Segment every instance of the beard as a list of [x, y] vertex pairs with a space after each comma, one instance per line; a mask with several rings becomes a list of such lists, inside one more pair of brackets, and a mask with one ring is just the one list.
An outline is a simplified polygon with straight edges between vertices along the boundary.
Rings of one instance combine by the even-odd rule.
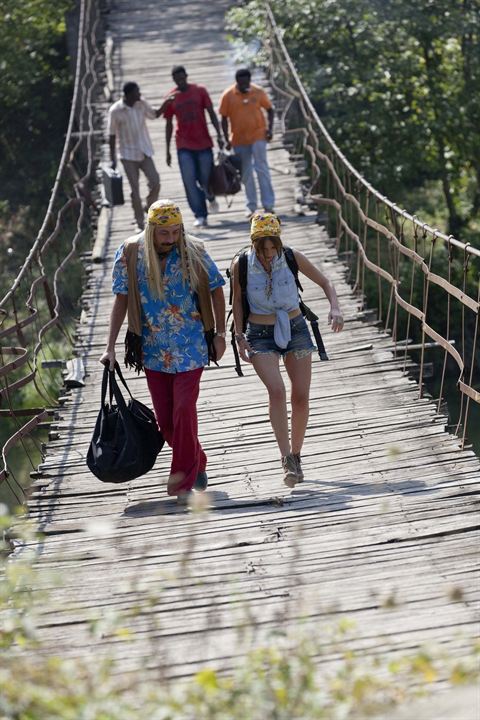
[[157, 244], [156, 249], [157, 253], [160, 258], [164, 258], [165, 257], [176, 247], [177, 243], [173, 243], [169, 244], [167, 243]]

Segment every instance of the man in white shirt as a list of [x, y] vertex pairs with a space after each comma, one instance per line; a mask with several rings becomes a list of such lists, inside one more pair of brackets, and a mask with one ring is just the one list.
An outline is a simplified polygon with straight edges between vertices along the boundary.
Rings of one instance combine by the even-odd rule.
[[[144, 227], [144, 214], [150, 205], [158, 199], [160, 187], [160, 178], [153, 160], [154, 151], [146, 123], [146, 118], [154, 119], [160, 116], [171, 99], [169, 97], [158, 110], [154, 110], [141, 96], [140, 89], [136, 82], [127, 82], [123, 87], [123, 98], [117, 101], [109, 108], [107, 130], [109, 137], [111, 164], [112, 168], [116, 167], [117, 158], [116, 153], [117, 138], [119, 149], [118, 155], [122, 163], [131, 188], [131, 200], [136, 223], [141, 231]], [[145, 174], [149, 189], [145, 208], [142, 204], [139, 187], [139, 175], [140, 169]]]

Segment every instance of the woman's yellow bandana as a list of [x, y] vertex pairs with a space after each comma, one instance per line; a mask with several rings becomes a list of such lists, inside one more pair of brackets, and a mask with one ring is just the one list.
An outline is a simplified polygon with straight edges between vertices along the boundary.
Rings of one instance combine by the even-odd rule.
[[183, 224], [183, 221], [180, 209], [173, 201], [167, 200], [160, 200], [153, 203], [149, 208], [147, 217], [148, 223], [165, 227], [173, 225], [179, 225]]
[[252, 241], [260, 237], [280, 237], [281, 233], [280, 224], [280, 220], [274, 213], [255, 213], [252, 217], [250, 234]]

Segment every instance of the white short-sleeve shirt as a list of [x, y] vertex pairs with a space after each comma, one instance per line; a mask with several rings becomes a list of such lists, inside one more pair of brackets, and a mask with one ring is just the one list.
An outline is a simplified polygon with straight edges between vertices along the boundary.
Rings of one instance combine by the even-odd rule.
[[145, 156], [151, 157], [154, 153], [152, 144], [146, 124], [146, 118], [152, 119], [156, 117], [155, 110], [143, 99], [138, 100], [131, 108], [121, 99], [116, 102], [109, 108], [107, 130], [108, 135], [114, 135], [118, 138], [119, 152], [120, 159], [141, 162]]

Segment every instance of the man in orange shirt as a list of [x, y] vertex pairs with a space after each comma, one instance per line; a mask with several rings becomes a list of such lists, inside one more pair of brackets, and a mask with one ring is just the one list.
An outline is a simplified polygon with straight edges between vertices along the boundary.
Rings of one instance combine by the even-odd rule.
[[[236, 155], [240, 157], [242, 165], [242, 179], [245, 189], [247, 210], [246, 214], [249, 218], [257, 209], [257, 193], [253, 170], [257, 175], [262, 205], [266, 212], [273, 212], [275, 199], [267, 159], [267, 141], [271, 141], [274, 115], [272, 104], [264, 90], [258, 86], [251, 83], [251, 72], [247, 69], [240, 69], [235, 74], [236, 84], [225, 90], [222, 96], [219, 109], [222, 126], [228, 149], [233, 148]], [[229, 138], [229, 121], [231, 128], [231, 135]], [[264, 111], [266, 111], [268, 121], [267, 125]]]

